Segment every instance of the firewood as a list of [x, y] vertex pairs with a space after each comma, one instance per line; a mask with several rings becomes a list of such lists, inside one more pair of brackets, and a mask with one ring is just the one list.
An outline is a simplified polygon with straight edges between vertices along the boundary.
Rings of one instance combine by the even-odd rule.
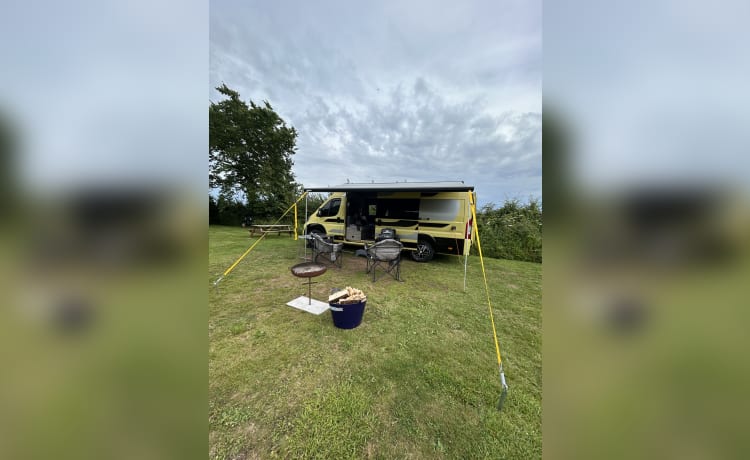
[[329, 303], [334, 302], [337, 300], [348, 296], [349, 294], [347, 290], [339, 290], [329, 296], [328, 301]]
[[353, 287], [347, 286], [344, 290], [338, 291], [329, 297], [329, 303], [346, 304], [353, 304], [362, 302], [366, 301], [366, 297], [362, 291]]

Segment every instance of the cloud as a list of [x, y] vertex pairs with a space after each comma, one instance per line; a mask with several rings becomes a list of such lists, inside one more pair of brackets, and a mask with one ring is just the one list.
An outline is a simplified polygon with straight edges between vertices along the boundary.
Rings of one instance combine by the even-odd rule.
[[[350, 181], [441, 180], [463, 180], [476, 186], [481, 202], [541, 196], [541, 5], [521, 2], [434, 5], [413, 3], [379, 2], [364, 9], [341, 4], [316, 3], [314, 8], [304, 3], [290, 10], [283, 5], [213, 2], [211, 6], [210, 41], [210, 87], [224, 83], [239, 91], [244, 99], [266, 100], [300, 133], [294, 169], [297, 179], [305, 185], [327, 185]], [[219, 96], [211, 90], [210, 97], [215, 100]]]

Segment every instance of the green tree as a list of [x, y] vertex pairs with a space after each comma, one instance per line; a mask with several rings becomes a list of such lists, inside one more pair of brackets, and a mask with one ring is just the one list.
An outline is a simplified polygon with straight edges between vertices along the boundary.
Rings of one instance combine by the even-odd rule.
[[209, 195], [209, 224], [212, 225], [219, 224], [220, 215], [218, 205], [216, 201], [213, 196]]
[[222, 197], [243, 196], [251, 213], [261, 216], [271, 216], [286, 208], [294, 199], [297, 186], [291, 169], [293, 165], [292, 157], [296, 150], [297, 131], [288, 125], [274, 110], [267, 100], [260, 106], [251, 101], [249, 105], [241, 99], [239, 93], [223, 84], [215, 89], [227, 98], [217, 102], [211, 102], [209, 109], [209, 186], [220, 190]]

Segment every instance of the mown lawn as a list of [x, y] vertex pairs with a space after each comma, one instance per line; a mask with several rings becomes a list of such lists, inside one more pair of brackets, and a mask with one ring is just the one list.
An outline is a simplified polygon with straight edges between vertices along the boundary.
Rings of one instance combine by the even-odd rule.
[[362, 324], [352, 331], [334, 328], [329, 311], [317, 317], [284, 305], [290, 300], [306, 293], [306, 287], [288, 271], [297, 262], [301, 243], [286, 236], [269, 236], [215, 289], [211, 283], [256, 240], [241, 228], [211, 227], [209, 231], [209, 405], [210, 457], [218, 459], [287, 458], [540, 458], [541, 450], [541, 264], [485, 259], [500, 342], [510, 391], [502, 413], [495, 408], [501, 389], [478, 256], [469, 260], [468, 291], [463, 293], [463, 259], [445, 256], [423, 265], [405, 259], [402, 263], [403, 284], [385, 276], [373, 284], [365, 273], [365, 259], [353, 257], [353, 248], [347, 248], [343, 269], [329, 268], [313, 286], [313, 298], [324, 300], [333, 287], [353, 286], [366, 292], [368, 300]]

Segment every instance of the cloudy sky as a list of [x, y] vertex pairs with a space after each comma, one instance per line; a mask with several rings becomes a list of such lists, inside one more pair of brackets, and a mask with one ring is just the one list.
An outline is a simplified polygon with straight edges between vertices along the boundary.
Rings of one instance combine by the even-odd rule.
[[208, 22], [206, 5], [203, 0], [135, 0], [127, 2], [100, 2], [93, 0], [73, 0], [64, 2], [6, 2], [0, 17], [0, 53], [3, 69], [0, 73], [0, 116], [9, 120], [21, 150], [14, 165], [14, 175], [30, 189], [50, 192], [92, 184], [107, 187], [115, 184], [161, 186], [167, 183], [195, 184], [205, 192], [207, 131], [208, 118], [205, 95]]
[[244, 100], [268, 100], [279, 114], [299, 131], [294, 170], [297, 180], [306, 186], [332, 185], [346, 182], [460, 180], [476, 186], [480, 203], [541, 197], [542, 22], [540, 1], [499, 1], [445, 2], [423, 1], [339, 2], [251, 2], [231, 0], [213, 0], [210, 5], [210, 49], [209, 100], [217, 101], [222, 97], [213, 89], [223, 82], [240, 93]]
[[544, 98], [549, 112], [564, 118], [573, 143], [573, 162], [576, 184], [589, 186], [597, 192], [648, 184], [681, 185], [720, 183], [732, 187], [740, 185], [748, 189], [750, 130], [750, 92], [747, 84], [750, 73], [750, 55], [745, 47], [727, 45], [750, 42], [747, 20], [750, 15], [750, 3], [743, 1], [722, 2], [720, 8], [705, 2], [670, 0], [657, 1], [603, 2], [596, 0], [574, 0], [545, 3], [544, 52]]

